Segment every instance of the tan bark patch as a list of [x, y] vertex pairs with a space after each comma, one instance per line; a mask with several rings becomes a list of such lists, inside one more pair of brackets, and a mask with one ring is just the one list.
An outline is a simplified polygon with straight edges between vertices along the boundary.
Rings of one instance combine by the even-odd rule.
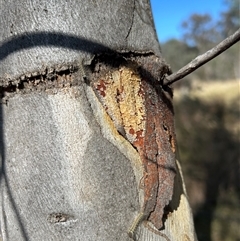
[[129, 231], [131, 237], [133, 236], [139, 222], [146, 220], [150, 221], [157, 229], [161, 229], [163, 226], [164, 219], [170, 211], [166, 209], [172, 198], [176, 168], [175, 159], [175, 139], [173, 119], [173, 112], [171, 102], [171, 92], [170, 94], [163, 90], [156, 76], [160, 74], [155, 70], [159, 63], [155, 56], [151, 57], [138, 58], [136, 61], [123, 59], [117, 63], [112, 62], [112, 67], [104, 63], [100, 63], [93, 76], [92, 86], [97, 96], [119, 132], [136, 148], [140, 156], [143, 167], [143, 178], [144, 200], [139, 214]]
[[141, 88], [141, 79], [134, 66], [123, 66], [111, 73], [111, 72], [100, 78], [94, 85], [100, 99], [119, 132], [126, 136], [126, 137], [132, 144], [139, 145], [141, 144], [141, 140], [144, 136], [145, 120], [146, 119], [145, 114], [144, 98], [142, 89]]

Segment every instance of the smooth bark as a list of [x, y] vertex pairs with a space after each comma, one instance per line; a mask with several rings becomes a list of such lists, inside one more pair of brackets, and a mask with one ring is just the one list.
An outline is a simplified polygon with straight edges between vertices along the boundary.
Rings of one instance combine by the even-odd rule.
[[[100, 53], [132, 53], [143, 54], [151, 52], [163, 61], [153, 25], [149, 2], [145, 0], [141, 1], [73, 1], [8, 1], [0, 0], [0, 83], [3, 102], [0, 111], [1, 127], [0, 131], [1, 157], [1, 214], [0, 219], [2, 240], [42, 240], [102, 240], [106, 241], [119, 240], [130, 240], [127, 231], [138, 214], [142, 204], [140, 185], [143, 174], [142, 166], [138, 152], [117, 130], [86, 80], [85, 65], [90, 64], [93, 58]], [[162, 232], [171, 240], [195, 240], [192, 216], [182, 178], [178, 168], [175, 183], [172, 205], [174, 210], [167, 218]], [[140, 222], [137, 232], [138, 240], [166, 240], [166, 238], [151, 231]]]

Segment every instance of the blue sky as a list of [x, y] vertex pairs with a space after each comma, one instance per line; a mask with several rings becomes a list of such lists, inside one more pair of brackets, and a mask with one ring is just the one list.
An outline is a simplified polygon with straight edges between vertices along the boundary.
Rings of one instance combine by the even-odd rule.
[[156, 29], [160, 43], [166, 41], [171, 38], [180, 38], [181, 34], [181, 24], [184, 20], [188, 19], [189, 16], [194, 13], [204, 14], [209, 13], [214, 19], [218, 19], [221, 12], [225, 10], [224, 0], [150, 0]]

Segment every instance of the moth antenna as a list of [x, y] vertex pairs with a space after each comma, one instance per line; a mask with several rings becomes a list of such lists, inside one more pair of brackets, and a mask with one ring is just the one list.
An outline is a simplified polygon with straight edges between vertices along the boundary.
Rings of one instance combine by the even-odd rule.
[[86, 68], [84, 64], [84, 59], [82, 59], [84, 58], [80, 59], [79, 67], [79, 71], [81, 76], [84, 81], [87, 79], [87, 72]]
[[145, 218], [145, 214], [142, 212], [140, 212], [132, 224], [128, 231], [128, 233], [129, 237], [133, 239], [135, 241], [136, 239], [135, 237], [136, 231], [139, 225]]

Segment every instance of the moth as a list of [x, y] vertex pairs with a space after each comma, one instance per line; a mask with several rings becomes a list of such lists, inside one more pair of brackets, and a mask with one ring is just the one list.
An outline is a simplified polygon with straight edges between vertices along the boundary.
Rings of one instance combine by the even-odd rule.
[[95, 66], [95, 75], [93, 79], [92, 87], [101, 103], [112, 120], [116, 128], [132, 145], [138, 151], [143, 167], [143, 179], [144, 201], [138, 216], [129, 230], [129, 236], [134, 239], [136, 230], [141, 221], [150, 221], [157, 230], [163, 228], [164, 222], [164, 218], [167, 214], [167, 207], [173, 195], [174, 178], [176, 173], [175, 152], [176, 140], [174, 131], [173, 110], [171, 99], [172, 95], [171, 90], [164, 90], [159, 81], [159, 76], [163, 76], [169, 70], [155, 55], [136, 57], [114, 59], [111, 63], [106, 63], [106, 59], [99, 59]]

